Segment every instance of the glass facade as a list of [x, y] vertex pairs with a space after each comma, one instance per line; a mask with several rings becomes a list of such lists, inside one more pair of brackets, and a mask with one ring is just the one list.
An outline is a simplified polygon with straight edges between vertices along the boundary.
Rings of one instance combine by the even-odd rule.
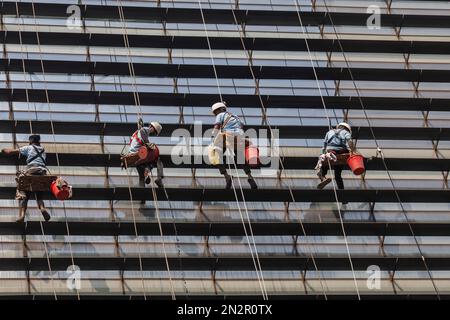
[[[248, 0], [48, 1], [44, 0], [4, 1], [0, 5], [0, 149], [27, 145], [30, 132], [41, 134], [51, 172], [67, 179], [74, 188], [74, 198], [63, 203], [48, 197], [46, 201], [53, 218], [45, 223], [31, 200], [26, 225], [16, 224], [19, 204], [14, 200], [16, 171], [24, 166], [23, 160], [0, 155], [0, 296], [149, 296], [179, 297], [248, 296], [263, 297], [286, 296], [326, 298], [331, 295], [358, 297], [377, 295], [450, 295], [450, 198], [448, 178], [450, 150], [449, 25], [450, 4], [444, 1], [370, 1], [371, 9], [365, 1]], [[203, 123], [203, 131], [214, 126], [210, 106], [221, 99], [251, 128], [279, 132], [279, 161], [276, 171], [252, 170], [260, 189], [249, 190], [244, 172], [232, 168], [233, 190], [224, 190], [224, 178], [209, 164], [177, 165], [171, 156], [180, 139], [173, 131], [180, 128], [193, 132], [195, 123]], [[315, 190], [318, 180], [314, 169], [327, 129], [345, 120], [352, 126], [354, 143], [367, 160], [365, 175], [355, 176], [347, 169], [343, 174], [346, 190]], [[164, 163], [166, 191], [152, 187], [140, 188], [136, 169], [121, 170], [119, 158], [128, 143], [138, 117], [163, 123], [163, 133], [151, 140], [159, 146]], [[81, 281], [75, 289], [68, 285], [69, 267], [79, 266]], [[209, 145], [209, 138], [188, 140], [189, 147]]]

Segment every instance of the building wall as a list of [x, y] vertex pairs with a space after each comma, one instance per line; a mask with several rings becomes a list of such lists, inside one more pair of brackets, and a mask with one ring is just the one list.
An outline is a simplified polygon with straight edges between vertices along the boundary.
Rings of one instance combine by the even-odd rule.
[[[0, 144], [2, 148], [26, 145], [30, 132], [41, 133], [52, 173], [64, 176], [74, 187], [74, 199], [64, 202], [47, 200], [53, 220], [44, 224], [32, 200], [26, 227], [14, 223], [18, 209], [13, 197], [16, 171], [24, 161], [0, 156], [0, 262], [0, 295], [114, 295], [213, 296], [218, 295], [285, 296], [367, 295], [448, 294], [450, 260], [448, 186], [449, 127], [450, 75], [448, 36], [450, 4], [439, 1], [371, 1], [374, 21], [365, 1], [203, 1], [88, 1], [78, 6], [67, 1], [5, 1], [1, 3]], [[279, 153], [283, 165], [274, 171], [254, 170], [259, 191], [249, 191], [245, 174], [232, 168], [236, 190], [226, 191], [218, 170], [206, 164], [176, 165], [170, 155], [179, 142], [172, 132], [179, 127], [193, 131], [193, 123], [202, 123], [204, 131], [214, 124], [209, 105], [222, 99], [251, 128], [279, 131]], [[348, 170], [344, 171], [346, 192], [335, 192], [331, 185], [324, 191], [316, 190], [317, 178], [313, 169], [327, 129], [344, 120], [351, 124], [357, 149], [369, 160], [365, 176], [355, 176]], [[167, 193], [150, 188], [139, 190], [136, 170], [122, 170], [118, 160], [135, 128], [138, 117], [163, 123], [164, 132], [154, 139], [164, 156]], [[68, 266], [80, 265], [82, 281], [79, 291], [67, 288]], [[208, 136], [189, 142], [206, 147], [210, 141]], [[369, 282], [379, 274], [381, 283]]]

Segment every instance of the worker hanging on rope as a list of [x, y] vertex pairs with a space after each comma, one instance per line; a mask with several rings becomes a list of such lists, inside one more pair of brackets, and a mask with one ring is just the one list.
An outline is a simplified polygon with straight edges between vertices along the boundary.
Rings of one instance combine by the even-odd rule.
[[341, 175], [343, 170], [346, 165], [346, 161], [349, 155], [352, 155], [355, 151], [355, 147], [351, 139], [352, 131], [350, 125], [344, 122], [337, 124], [336, 129], [329, 130], [325, 136], [324, 141], [324, 145], [316, 167], [318, 177], [321, 181], [317, 186], [318, 189], [322, 189], [333, 180], [326, 177], [329, 168], [329, 164], [333, 165], [336, 183], [339, 189], [344, 189], [344, 183]]
[[[249, 140], [244, 137], [243, 125], [239, 117], [227, 111], [226, 103], [218, 102], [212, 105], [212, 111], [216, 118], [212, 135], [213, 146], [224, 153], [228, 149], [233, 150], [232, 154], [236, 156], [238, 152], [244, 152], [245, 147], [249, 145]], [[226, 189], [230, 189], [232, 185], [232, 179], [227, 171], [224, 163], [219, 163], [218, 166], [220, 173], [225, 176], [226, 184]], [[248, 177], [248, 181], [252, 189], [257, 189], [257, 184], [252, 176], [250, 167], [245, 161], [243, 168]]]
[[[163, 164], [159, 156], [159, 151], [156, 145], [148, 140], [150, 135], [159, 135], [162, 129], [161, 123], [155, 122], [151, 122], [148, 127], [144, 126], [143, 120], [139, 118], [138, 125], [138, 130], [133, 133], [130, 140], [130, 145], [128, 154], [122, 157], [122, 166], [128, 166], [124, 163], [127, 158], [128, 164], [135, 165], [139, 175], [139, 182], [141, 187], [151, 183], [151, 176], [150, 172], [156, 164], [157, 170], [157, 178], [155, 182], [158, 187], [162, 188], [163, 184], [162, 179], [164, 178], [163, 169]], [[136, 156], [132, 161], [134, 154]]]
[[[20, 171], [17, 175], [38, 176], [47, 175], [48, 171], [46, 164], [46, 156], [44, 148], [40, 144], [40, 135], [31, 135], [29, 138], [29, 145], [16, 149], [3, 149], [1, 153], [8, 155], [18, 155], [26, 158], [27, 167], [25, 171]], [[50, 220], [50, 215], [46, 209], [43, 200], [43, 191], [38, 191], [34, 192], [30, 191], [24, 191], [17, 189], [16, 196], [16, 200], [20, 200], [19, 211], [19, 218], [15, 221], [19, 222], [23, 222], [25, 218], [29, 199], [33, 194], [38, 206], [46, 222]]]

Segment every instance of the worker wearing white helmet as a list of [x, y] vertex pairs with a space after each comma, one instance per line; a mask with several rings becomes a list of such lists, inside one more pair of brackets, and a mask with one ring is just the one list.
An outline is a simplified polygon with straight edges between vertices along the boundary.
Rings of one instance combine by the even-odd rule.
[[[129, 153], [138, 152], [140, 147], [147, 145], [151, 145], [149, 138], [152, 135], [156, 136], [160, 134], [162, 130], [162, 125], [158, 122], [152, 122], [147, 126], [143, 126], [143, 122], [141, 118], [138, 123], [139, 129], [134, 132], [130, 140], [130, 144]], [[145, 184], [150, 184], [151, 181], [149, 173], [152, 169], [152, 164], [142, 164], [137, 166], [136, 165], [139, 175], [140, 186], [145, 186]], [[157, 164], [157, 178], [155, 182], [159, 187], [163, 187], [162, 179], [164, 178], [163, 171], [163, 166], [162, 161], [158, 157]]]
[[[330, 153], [334, 154], [334, 155], [354, 152], [354, 145], [351, 139], [352, 132], [351, 127], [348, 123], [344, 122], [340, 122], [336, 127], [336, 129], [329, 130], [325, 136], [324, 141], [322, 152], [323, 155]], [[321, 181], [318, 185], [318, 190], [323, 188], [332, 181], [330, 178], [325, 178], [328, 171], [328, 166], [321, 166], [320, 170], [317, 175]], [[334, 170], [336, 183], [339, 189], [344, 189], [344, 185], [341, 174], [344, 167], [343, 165], [334, 165]]]
[[[244, 152], [245, 145], [249, 143], [244, 137], [243, 124], [239, 117], [228, 111], [225, 102], [218, 102], [212, 105], [211, 110], [215, 117], [215, 121], [213, 133], [213, 143], [216, 148], [225, 151], [227, 147], [233, 147], [235, 155], [239, 152]], [[225, 164], [219, 164], [218, 167], [221, 174], [225, 177], [227, 190], [232, 187], [232, 178], [227, 172]], [[248, 177], [248, 181], [252, 189], [257, 189], [257, 184], [252, 176], [250, 167], [244, 162], [244, 171]]]

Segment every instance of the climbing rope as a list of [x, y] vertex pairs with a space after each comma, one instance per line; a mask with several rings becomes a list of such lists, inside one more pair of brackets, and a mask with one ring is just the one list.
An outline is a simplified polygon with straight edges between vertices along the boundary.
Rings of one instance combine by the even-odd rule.
[[[124, 43], [127, 50], [128, 61], [128, 65], [130, 76], [133, 81], [133, 93], [135, 104], [138, 108], [138, 118], [142, 118], [143, 116], [141, 104], [136, 82], [136, 78], [134, 70], [134, 66], [131, 59], [131, 52], [130, 48], [129, 41], [125, 19], [121, 0], [117, 0], [118, 7], [119, 11], [120, 20], [122, 23], [122, 27]], [[168, 275], [171, 288], [172, 299], [175, 300], [176, 298], [173, 282], [169, 265], [168, 256], [166, 250], [164, 236], [159, 215], [159, 209], [157, 195], [152, 184], [151, 185], [153, 199], [155, 206], [160, 233], [164, 254]], [[128, 184], [131, 202], [133, 202], [132, 197], [131, 187], [131, 183], [127, 167], [126, 169], [128, 178]], [[136, 237], [137, 235], [137, 229], [134, 208], [132, 204], [133, 218], [135, 229]], [[144, 298], [146, 298], [145, 293], [144, 279], [142, 278], [144, 289]], [[139, 258], [141, 262], [141, 255], [139, 249]], [[141, 263], [141, 271], [143, 275], [142, 266], [142, 261]], [[151, 176], [153, 174], [150, 172]]]
[[[336, 184], [334, 174], [334, 170], [331, 164], [329, 159], [327, 159], [329, 168], [332, 173], [332, 183], [334, 195], [336, 202], [341, 227], [345, 243], [345, 245], [350, 264], [351, 269], [358, 300], [361, 300], [355, 272], [346, 233], [345, 228], [344, 220], [342, 215], [340, 205], [336, 188]], [[300, 13], [300, 9], [297, 0], [294, 0], [297, 15], [300, 25], [308, 53], [309, 58], [313, 69], [315, 79], [318, 89], [323, 107], [325, 115], [327, 119], [329, 130], [331, 130], [331, 123], [326, 105], [321, 89], [310, 48], [308, 40], [309, 36], [308, 32], [305, 29]]]
[[[19, 43], [20, 43], [23, 73], [25, 85], [26, 103], [27, 101], [28, 116], [30, 113], [30, 102], [28, 88], [28, 84], [26, 70], [24, 55], [22, 36], [22, 29], [21, 27], [24, 22], [22, 17], [22, 23], [19, 21], [18, 25]], [[54, 299], [58, 300], [54, 283], [53, 273], [50, 260], [48, 249], [48, 245], [46, 240], [46, 236], [44, 230], [43, 225], [41, 220], [39, 220], [40, 224], [40, 228], [42, 236], [44, 247], [45, 254], [47, 262], [49, 273]], [[18, 5], [16, 1], [16, 15], [18, 20], [20, 20], [20, 15]], [[29, 120], [30, 134], [33, 134], [33, 127], [30, 115]], [[29, 257], [30, 261], [33, 258]], [[37, 112], [36, 114], [36, 120], [37, 118]], [[32, 79], [29, 80], [32, 81]]]
[[353, 85], [358, 96], [358, 100], [360, 104], [365, 118], [367, 122], [372, 136], [376, 146], [381, 156], [382, 162], [398, 202], [401, 208], [403, 216], [408, 225], [409, 230], [411, 234], [418, 249], [418, 252], [432, 284], [434, 290], [438, 299], [440, 300], [440, 295], [437, 287], [433, 278], [427, 262], [408, 217], [402, 201], [396, 187], [389, 169], [386, 162], [381, 146], [376, 137], [365, 107], [364, 103], [361, 96], [348, 60], [346, 56], [345, 52], [331, 14], [330, 13], [327, 2], [328, 1], [324, 0], [324, 4], [326, 9], [328, 18], [329, 18], [333, 28], [334, 33], [340, 49], [343, 55], [344, 61], [351, 77], [351, 81]]
[[[248, 223], [250, 227], [252, 243], [250, 243], [249, 237], [246, 226], [244, 222], [244, 218], [240, 206], [239, 201], [233, 180], [232, 181], [232, 185], [236, 202], [243, 226], [249, 248], [252, 259], [255, 267], [256, 273], [261, 290], [262, 294], [264, 300], [268, 300], [268, 296], [260, 261], [257, 251], [255, 238], [252, 231], [251, 226], [251, 221], [252, 220], [248, 219]], [[198, 3], [201, 15], [206, 38], [210, 57], [213, 68], [214, 73], [220, 100], [223, 101], [220, 85], [211, 45], [209, 37], [204, 14], [200, 0], [198, 0]], [[239, 181], [239, 185], [241, 189], [242, 199], [246, 213], [247, 217], [249, 216], [241, 184]], [[230, 166], [229, 158], [227, 161], [229, 166]], [[239, 178], [239, 174], [237, 177]], [[233, 161], [234, 164], [234, 158]]]
[[[247, 50], [243, 37], [238, 27], [238, 31], [240, 38], [241, 43], [245, 53], [247, 54], [248, 65], [253, 79], [255, 84], [256, 93], [260, 102], [262, 113], [266, 118], [266, 123], [268, 127], [272, 137], [274, 136], [272, 127], [267, 117], [267, 113], [266, 109], [265, 104], [260, 94], [258, 83], [255, 75], [253, 70], [253, 66], [251, 58], [248, 53], [248, 48]], [[305, 237], [305, 241], [309, 249], [310, 255], [311, 260], [318, 275], [323, 295], [327, 301], [327, 296], [325, 290], [321, 273], [318, 269], [315, 258], [313, 254], [312, 247], [309, 241], [306, 230], [300, 217], [299, 216], [299, 220], [300, 226]], [[288, 177], [285, 169], [283, 161], [280, 160], [279, 162], [284, 173], [286, 181], [291, 181], [291, 178]], [[286, 183], [289, 190], [291, 199], [295, 204], [296, 200], [290, 184]], [[239, 24], [236, 15], [233, 8], [233, 3], [230, 3], [231, 7], [231, 11], [233, 15], [236, 26], [240, 25]], [[283, 155], [280, 156], [283, 158]]]

